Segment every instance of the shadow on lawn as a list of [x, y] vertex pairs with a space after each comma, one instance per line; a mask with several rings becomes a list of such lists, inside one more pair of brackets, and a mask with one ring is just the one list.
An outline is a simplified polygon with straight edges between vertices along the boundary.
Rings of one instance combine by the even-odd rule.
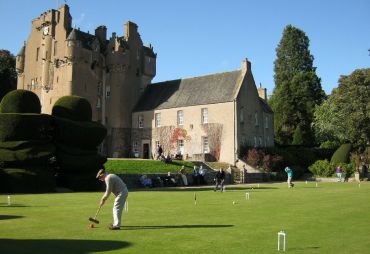
[[0, 215], [0, 220], [4, 220], [13, 219], [23, 218], [25, 216], [10, 215]]
[[29, 207], [29, 206], [18, 204], [6, 205], [8, 204], [4, 205], [1, 205], [0, 203], [0, 208], [16, 208], [25, 207]]
[[300, 251], [312, 249], [318, 249], [321, 247], [315, 246], [306, 246], [308, 247], [293, 248], [289, 248], [289, 250], [299, 250]]
[[[138, 189], [135, 191], [144, 191], [142, 190], [151, 191], [181, 191], [185, 192], [187, 191], [194, 192], [194, 191], [198, 192], [203, 191], [207, 191], [214, 190], [214, 186], [188, 187], [183, 187], [179, 186], [181, 187], [160, 187], [148, 189]], [[253, 190], [251, 189], [258, 190], [262, 190], [279, 189], [276, 187], [263, 187], [265, 186], [258, 187], [254, 186], [242, 187], [238, 187], [234, 186], [226, 185], [226, 191], [235, 190]]]
[[1, 253], [11, 253], [15, 254], [20, 253], [26, 253], [51, 254], [49, 253], [58, 254], [74, 253], [83, 254], [87, 254], [93, 252], [111, 251], [129, 247], [131, 244], [127, 242], [117, 241], [95, 240], [83, 240], [61, 239], [0, 239], [0, 245]]
[[177, 229], [196, 228], [216, 228], [233, 227], [233, 225], [165, 225], [157, 226], [153, 225], [151, 226], [121, 226], [121, 229], [128, 230], [135, 230], [154, 229], [170, 229], [174, 228]]

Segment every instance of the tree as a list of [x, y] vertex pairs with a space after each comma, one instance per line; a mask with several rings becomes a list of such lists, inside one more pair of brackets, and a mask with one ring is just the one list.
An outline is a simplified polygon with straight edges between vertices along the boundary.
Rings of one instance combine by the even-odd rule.
[[274, 91], [269, 102], [274, 112], [275, 117], [274, 121], [275, 125], [275, 141], [280, 144], [291, 144], [293, 140], [293, 135], [298, 126], [299, 126], [302, 137], [302, 144], [307, 145], [311, 145], [314, 140], [314, 136], [311, 126], [315, 106], [320, 105], [325, 97], [325, 94], [321, 86], [321, 80], [316, 74], [316, 67], [312, 67], [314, 58], [310, 53], [309, 48], [309, 40], [303, 31], [289, 24], [284, 30], [282, 38], [276, 50], [277, 58], [274, 63], [274, 67], [275, 75], [274, 74], [275, 86]]
[[315, 111], [313, 127], [317, 136], [321, 141], [330, 140], [337, 140], [343, 143], [349, 142], [358, 147], [364, 147], [370, 140], [370, 68], [365, 69], [358, 69], [348, 76], [340, 76], [338, 88], [334, 89], [332, 93], [326, 101], [322, 105], [317, 107]]
[[303, 135], [304, 137], [303, 132], [299, 125], [295, 130], [293, 135], [293, 139], [292, 144], [295, 145], [302, 145], [303, 143], [303, 138], [304, 140]]
[[15, 68], [15, 58], [9, 51], [5, 50], [0, 50], [0, 102], [1, 100], [5, 94], [12, 90], [16, 89], [17, 75]]

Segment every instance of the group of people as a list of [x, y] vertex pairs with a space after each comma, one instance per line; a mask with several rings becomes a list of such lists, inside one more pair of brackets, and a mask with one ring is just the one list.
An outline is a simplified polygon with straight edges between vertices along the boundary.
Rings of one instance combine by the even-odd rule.
[[159, 145], [157, 149], [157, 154], [156, 159], [159, 160], [160, 160], [166, 163], [171, 163], [173, 159], [178, 160], [182, 160], [182, 155], [180, 151], [179, 151], [173, 156], [169, 153], [168, 152], [166, 156], [161, 145]]
[[[293, 170], [289, 167], [287, 166], [285, 169], [286, 174], [287, 172], [287, 178], [288, 188], [290, 188], [294, 187], [294, 183], [292, 182], [293, 174]], [[342, 182], [343, 169], [342, 169], [341, 165], [338, 165], [336, 169], [337, 178], [337, 182]]]

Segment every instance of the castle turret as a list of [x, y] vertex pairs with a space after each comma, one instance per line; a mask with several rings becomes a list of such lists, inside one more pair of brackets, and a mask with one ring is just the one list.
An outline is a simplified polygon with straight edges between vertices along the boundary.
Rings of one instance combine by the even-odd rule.
[[74, 57], [74, 52], [75, 47], [79, 47], [81, 43], [78, 39], [77, 33], [79, 32], [75, 29], [73, 29], [68, 36], [66, 40], [67, 41], [67, 45], [66, 50], [65, 57], [72, 60]]
[[129, 21], [125, 23], [124, 28], [125, 34], [125, 38], [128, 40], [136, 38], [138, 35], [139, 37], [138, 30], [138, 26], [134, 23], [130, 21]]
[[16, 57], [16, 70], [18, 74], [23, 73], [24, 69], [25, 55], [25, 45], [23, 45], [21, 49], [18, 53]]
[[106, 45], [107, 28], [104, 26], [100, 26], [95, 29], [95, 35], [98, 39], [100, 43], [100, 44], [104, 49]]

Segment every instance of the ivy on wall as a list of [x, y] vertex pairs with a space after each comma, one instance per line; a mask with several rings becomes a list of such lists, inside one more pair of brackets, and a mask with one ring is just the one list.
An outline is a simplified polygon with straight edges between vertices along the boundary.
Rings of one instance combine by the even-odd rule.
[[219, 123], [208, 123], [206, 124], [202, 124], [202, 128], [208, 138], [208, 144], [210, 152], [218, 161], [220, 157], [221, 147], [222, 135], [223, 125]]
[[154, 128], [153, 131], [153, 140], [155, 140], [159, 141], [160, 145], [161, 145], [165, 155], [167, 155], [167, 153], [172, 153], [173, 148], [172, 145], [172, 141], [171, 139], [173, 131], [176, 128], [173, 126], [161, 126], [163, 127]]
[[172, 134], [171, 140], [172, 146], [173, 147], [175, 148], [179, 139], [183, 139], [184, 141], [189, 142], [191, 139], [192, 138], [188, 135], [186, 130], [182, 128], [175, 128]]

